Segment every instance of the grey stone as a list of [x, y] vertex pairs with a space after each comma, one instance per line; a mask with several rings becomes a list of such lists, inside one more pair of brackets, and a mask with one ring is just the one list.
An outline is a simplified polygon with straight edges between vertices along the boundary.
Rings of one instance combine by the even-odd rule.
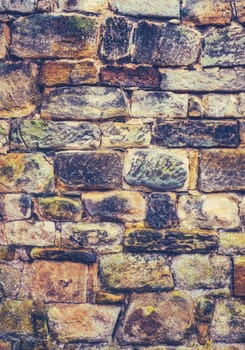
[[0, 0], [0, 12], [18, 12], [26, 14], [27, 13], [31, 13], [35, 11], [35, 8], [37, 4], [37, 0]]

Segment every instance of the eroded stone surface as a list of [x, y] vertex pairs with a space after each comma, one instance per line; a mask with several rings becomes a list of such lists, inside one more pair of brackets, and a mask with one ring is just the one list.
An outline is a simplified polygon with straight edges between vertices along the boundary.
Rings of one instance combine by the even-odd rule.
[[49, 326], [53, 333], [57, 335], [58, 339], [63, 342], [76, 341], [78, 340], [96, 342], [102, 342], [108, 340], [113, 331], [119, 314], [120, 308], [116, 306], [93, 305], [87, 304], [78, 304], [74, 305], [68, 304], [50, 304], [48, 308], [48, 314]]
[[125, 181], [129, 184], [135, 186], [142, 186], [157, 190], [171, 190], [175, 189], [186, 188], [186, 183], [188, 179], [188, 160], [187, 155], [184, 151], [160, 150], [132, 150], [128, 152], [125, 164]]
[[236, 0], [235, 3], [238, 19], [238, 20], [240, 23], [244, 23], [245, 21], [245, 8], [243, 0]]
[[21, 276], [21, 272], [16, 267], [9, 265], [5, 263], [0, 263], [0, 278], [1, 294], [4, 294], [4, 297], [12, 298], [16, 298], [19, 292]]
[[0, 3], [0, 12], [15, 12], [26, 13], [30, 13], [34, 12], [37, 1], [35, 0], [10, 0], [12, 1], [6, 0], [1, 0]]
[[194, 64], [197, 58], [200, 46], [200, 33], [184, 25], [171, 25], [173, 24], [161, 25], [154, 24], [146, 21], [141, 21], [138, 25], [135, 31], [133, 44], [134, 43], [135, 47], [133, 55], [133, 61], [137, 63], [142, 63], [153, 64], [163, 66], [180, 66]]
[[173, 291], [175, 292], [155, 294], [156, 293], [138, 295], [134, 294], [132, 295], [128, 309], [118, 330], [117, 338], [121, 344], [142, 344], [150, 345], [159, 344], [167, 342], [173, 342], [176, 344], [180, 343], [193, 324], [194, 318], [193, 314], [194, 310], [193, 303], [189, 295], [181, 291]]
[[29, 219], [31, 215], [32, 211], [31, 209], [32, 205], [31, 197], [29, 195], [25, 194], [6, 194], [4, 195], [0, 195], [0, 220], [12, 221], [25, 219]]
[[108, 292], [98, 291], [96, 294], [96, 303], [99, 304], [123, 304], [125, 301], [125, 295], [123, 294], [113, 294]]
[[39, 92], [37, 86], [37, 66], [32, 63], [14, 62], [16, 63], [5, 63], [1, 62], [0, 65], [0, 83], [1, 87], [0, 94], [0, 117], [14, 117], [16, 118], [28, 115], [34, 111], [36, 107], [39, 102], [40, 97]]
[[18, 192], [22, 191], [32, 193], [48, 192], [52, 190], [54, 185], [53, 170], [53, 166], [51, 160], [40, 154], [16, 153], [9, 153], [6, 155], [0, 155], [0, 192]]
[[49, 58], [53, 57], [66, 58], [73, 58], [94, 57], [96, 54], [96, 45], [97, 23], [95, 18], [76, 15], [65, 16], [63, 15], [56, 16], [48, 15], [36, 14], [31, 16], [20, 18], [14, 22], [12, 33], [11, 48], [11, 52], [18, 57], [29, 58]]
[[171, 227], [176, 221], [176, 211], [174, 199], [175, 197], [167, 194], [155, 193], [151, 193], [147, 198], [147, 203], [146, 224], [150, 227], [158, 229], [161, 228]]
[[239, 233], [235, 232], [220, 232], [219, 237], [219, 250], [220, 254], [225, 254], [230, 255], [237, 254], [241, 254], [245, 255], [245, 236], [244, 232]]
[[105, 119], [127, 115], [128, 113], [124, 94], [120, 89], [107, 87], [99, 87], [86, 86], [82, 87], [61, 87], [54, 90], [47, 96], [42, 105], [41, 116], [43, 117], [61, 120], [71, 119], [72, 120], [87, 120]]
[[10, 124], [6, 121], [1, 120], [0, 123], [0, 153], [6, 153], [6, 152], [9, 148], [9, 138], [8, 140], [10, 128]]
[[96, 254], [91, 252], [86, 251], [77, 249], [73, 250], [74, 249], [52, 248], [40, 248], [34, 247], [30, 252], [30, 257], [33, 259], [49, 260], [60, 261], [69, 261], [78, 263], [82, 263], [88, 265], [92, 264], [96, 262]]
[[123, 253], [100, 257], [100, 263], [102, 280], [107, 288], [114, 290], [136, 291], [159, 290], [168, 290], [173, 288], [173, 279], [168, 265], [164, 258], [160, 256], [152, 254], [153, 255], [140, 255], [124, 254]]
[[244, 256], [236, 257], [234, 259], [234, 295], [237, 296], [244, 297], [245, 295], [245, 254]]
[[[0, 23], [0, 59], [4, 59], [7, 53], [7, 49], [9, 36], [10, 35], [8, 29], [4, 24]], [[0, 5], [1, 7], [1, 2]]]
[[235, 94], [214, 94], [210, 93], [203, 96], [202, 99], [202, 107], [204, 116], [209, 117], [221, 118], [232, 117], [243, 117], [245, 113], [245, 93]]
[[56, 9], [56, 12], [62, 12], [60, 11], [71, 12], [83, 12], [100, 13], [108, 7], [107, 2], [106, 0], [96, 0], [72, 2], [68, 0], [58, 0], [58, 5]]
[[175, 276], [176, 283], [178, 288], [190, 289], [201, 288], [211, 289], [224, 287], [229, 286], [230, 282], [231, 262], [229, 258], [224, 256], [213, 256], [197, 254], [192, 255], [181, 255], [173, 258], [172, 265]]

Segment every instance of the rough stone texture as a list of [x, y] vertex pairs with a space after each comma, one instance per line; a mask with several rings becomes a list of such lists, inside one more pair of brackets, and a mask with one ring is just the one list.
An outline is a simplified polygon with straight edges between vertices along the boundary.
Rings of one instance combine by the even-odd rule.
[[100, 291], [96, 293], [96, 303], [99, 304], [124, 304], [125, 300], [125, 295], [123, 294], [113, 294], [106, 292]]
[[93, 60], [83, 60], [79, 61], [69, 60], [61, 60], [57, 61], [45, 61], [41, 68], [40, 76], [40, 80], [43, 85], [51, 86], [63, 84], [75, 85], [84, 84], [95, 84], [98, 80], [98, 73], [97, 69]]
[[118, 60], [129, 56], [129, 50], [130, 46], [133, 27], [133, 24], [125, 19], [124, 17], [110, 17], [105, 20], [103, 27], [101, 48], [100, 53], [102, 58], [109, 60]]
[[173, 288], [173, 279], [168, 265], [163, 257], [156, 255], [140, 255], [124, 254], [120, 253], [101, 257], [100, 261], [101, 275], [102, 280], [107, 288], [118, 291], [122, 290], [127, 291], [136, 291], [159, 290], [168, 290]]
[[132, 150], [128, 152], [125, 164], [125, 181], [129, 184], [135, 186], [142, 186], [156, 190], [171, 190], [186, 189], [188, 177], [188, 159], [186, 153], [183, 151], [161, 150], [158, 149], [154, 150]]
[[54, 122], [43, 119], [39, 119], [37, 120], [18, 120], [13, 123], [11, 131], [11, 148], [31, 150], [39, 149], [43, 150], [48, 149], [93, 149], [98, 147], [100, 143], [100, 129], [96, 126], [86, 122]]
[[16, 153], [9, 153], [6, 155], [0, 155], [0, 192], [20, 192], [22, 191], [32, 193], [48, 192], [53, 189], [53, 185], [54, 181], [53, 176], [53, 168], [51, 160], [40, 154]]
[[100, 189], [113, 189], [117, 188], [121, 185], [122, 177], [122, 158], [119, 153], [107, 151], [100, 151], [96, 152], [61, 152], [56, 155], [55, 164], [56, 173], [61, 182], [65, 185], [75, 188]]
[[245, 334], [245, 308], [244, 301], [237, 300], [233, 299], [227, 300], [221, 300], [217, 302], [215, 309], [214, 316], [211, 329], [211, 334], [213, 338], [216, 342], [219, 341], [229, 342], [230, 343], [235, 342], [244, 344]]
[[9, 244], [33, 246], [50, 246], [54, 245], [55, 233], [55, 227], [53, 222], [46, 221], [40, 222], [37, 221], [33, 223], [24, 221], [16, 221], [10, 222], [5, 224], [5, 230], [8, 243]]
[[201, 155], [200, 167], [201, 171], [199, 179], [199, 189], [205, 192], [217, 191], [240, 190], [244, 190], [245, 178], [245, 149], [239, 150], [223, 150], [203, 151]]
[[188, 195], [184, 195], [179, 198], [178, 205], [178, 216], [181, 227], [188, 229], [192, 229], [193, 227], [200, 228], [210, 229], [215, 228], [228, 229], [232, 229], [237, 228], [240, 224], [239, 212], [238, 207], [239, 198], [234, 194], [209, 194], [207, 195], [200, 195], [194, 196]]
[[174, 24], [160, 25], [155, 24], [145, 21], [141, 21], [138, 25], [135, 31], [133, 44], [134, 43], [135, 47], [133, 55], [133, 61], [137, 63], [144, 63], [165, 66], [183, 66], [192, 64], [196, 62], [200, 46], [200, 32], [183, 25], [172, 25]]
[[180, 91], [190, 91], [200, 92], [219, 91], [234, 92], [245, 91], [245, 71], [243, 68], [231, 69], [219, 69], [217, 68], [201, 70], [171, 69], [166, 68], [160, 70], [162, 78], [161, 83], [161, 90]]
[[184, 0], [182, 6], [181, 16], [185, 22], [189, 24], [206, 25], [214, 24], [223, 25], [228, 23], [231, 21], [232, 13], [231, 5], [229, 0]]
[[233, 232], [220, 232], [219, 237], [219, 253], [222, 254], [232, 255], [235, 254], [241, 254], [245, 255], [245, 236], [244, 232], [239, 233]]
[[189, 332], [194, 320], [194, 307], [191, 298], [185, 293], [181, 291], [173, 291], [175, 292], [157, 294], [153, 293], [140, 295], [133, 294], [130, 300], [130, 304], [117, 333], [118, 340], [123, 344], [141, 344], [150, 345], [159, 344], [167, 342], [173, 342], [177, 344], [183, 340], [185, 333]]
[[205, 148], [214, 147], [237, 147], [239, 144], [239, 126], [237, 122], [198, 121], [180, 121], [167, 122], [162, 119], [158, 119], [153, 132], [154, 137], [153, 142], [159, 146], [176, 147], [201, 147]]
[[126, 15], [135, 16], [154, 17], [171, 18], [171, 17], [175, 18], [179, 18], [180, 6], [179, 1], [177, 0], [165, 1], [157, 0], [153, 3], [150, 3], [146, 0], [138, 0], [134, 1], [134, 6], [132, 6], [132, 2], [129, 0], [124, 1], [120, 0], [110, 0], [110, 4], [113, 10], [121, 13]]
[[12, 266], [5, 263], [0, 263], [0, 284], [1, 292], [0, 292], [4, 297], [15, 298], [16, 298], [19, 292], [21, 276], [21, 271], [16, 268]]
[[66, 12], [72, 12], [74, 11], [79, 12], [83, 12], [100, 13], [105, 9], [108, 7], [107, 2], [106, 0], [96, 0], [84, 1], [84, 0], [76, 2], [72, 2], [68, 0], [58, 0], [58, 5], [56, 9], [57, 12], [65, 11]]
[[114, 191], [110, 192], [103, 192], [83, 193], [82, 197], [86, 209], [91, 216], [98, 217], [101, 221], [116, 220], [127, 222], [131, 222], [142, 221], [145, 219], [146, 211], [146, 204], [143, 196], [139, 192], [121, 191]]
[[241, 23], [245, 23], [245, 8], [243, 0], [236, 0], [235, 5], [236, 5], [236, 9], [238, 18], [238, 21]]
[[127, 148], [136, 147], [140, 147], [149, 146], [151, 139], [151, 127], [150, 123], [146, 123], [145, 124], [143, 120], [139, 120], [134, 124], [115, 122], [107, 122], [100, 125], [102, 132], [102, 147], [120, 147]]
[[75, 58], [94, 57], [96, 54], [96, 45], [97, 25], [96, 18], [74, 15], [67, 16], [61, 15], [57, 16], [36, 14], [31, 16], [20, 18], [14, 22], [12, 33], [11, 48], [12, 54], [22, 58], [49, 58], [53, 57], [62, 58]]
[[17, 62], [13, 63], [8, 63], [0, 62], [0, 84], [1, 88], [0, 93], [0, 117], [12, 117], [16, 118], [26, 116], [31, 113], [35, 110], [36, 106], [39, 102], [39, 92], [36, 84], [37, 82], [37, 66], [32, 63]]
[[120, 308], [116, 306], [105, 306], [101, 305], [79, 304], [75, 305], [65, 304], [51, 304], [48, 308], [48, 312], [49, 326], [53, 333], [57, 335], [58, 339], [63, 342], [78, 340], [96, 342], [100, 341], [100, 342], [108, 340], [112, 334], [119, 314]]
[[162, 228], [171, 227], [176, 221], [176, 217], [175, 198], [168, 194], [155, 193], [151, 193], [147, 199], [147, 203], [146, 224], [150, 227], [158, 229]]
[[182, 255], [173, 258], [172, 265], [175, 277], [176, 283], [178, 288], [191, 289], [204, 288], [208, 289], [221, 288], [230, 285], [230, 279], [229, 275], [231, 270], [231, 263], [229, 258], [224, 256], [213, 256], [197, 254], [193, 255]]
[[188, 94], [175, 94], [170, 92], [148, 91], [142, 91], [140, 90], [133, 92], [131, 103], [131, 113], [132, 117], [138, 118], [147, 117], [168, 117], [173, 118], [178, 117], [182, 118], [187, 116], [188, 104]]
[[[0, 23], [0, 59], [4, 59], [7, 53], [7, 48], [8, 44], [9, 34], [7, 27], [4, 24]], [[1, 3], [0, 5], [1, 7]]]
[[78, 223], [74, 224], [72, 223], [65, 223], [62, 225], [61, 240], [63, 246], [86, 249], [86, 250], [104, 253], [120, 252], [122, 249], [121, 243], [123, 234], [123, 230], [122, 226], [114, 223], [102, 223], [98, 224]]
[[97, 87], [86, 86], [82, 87], [73, 87], [69, 88], [65, 87], [61, 87], [54, 90], [47, 96], [42, 105], [41, 116], [47, 118], [62, 120], [68, 119], [75, 120], [86, 120], [105, 119], [127, 115], [127, 111], [125, 99], [123, 92], [120, 89], [107, 87]]
[[95, 253], [87, 252], [83, 250], [77, 250], [79, 249], [74, 250], [70, 249], [54, 248], [33, 248], [30, 253], [30, 257], [33, 259], [49, 260], [62, 261], [68, 261], [90, 265], [96, 262], [96, 255]]
[[213, 28], [208, 31], [204, 38], [204, 43], [205, 47], [202, 56], [202, 64], [204, 67], [215, 66], [233, 66], [245, 64], [245, 57], [244, 48], [245, 42], [244, 38], [245, 32], [243, 26], [234, 25], [229, 27], [223, 28]]
[[218, 237], [215, 231], [198, 230], [186, 231], [177, 229], [175, 230], [168, 230], [164, 231], [148, 229], [138, 229], [127, 229], [125, 236], [125, 246], [128, 251], [149, 252], [162, 252], [170, 254], [190, 253], [199, 252], [203, 252], [203, 253], [215, 250], [218, 245]]
[[241, 217], [242, 225], [245, 226], [245, 196], [242, 196], [241, 202], [240, 205], [240, 213]]
[[214, 94], [210, 93], [203, 96], [201, 104], [201, 108], [203, 109], [203, 115], [207, 117], [223, 118], [230, 117], [243, 117], [245, 113], [245, 93], [235, 94]]
[[6, 121], [1, 120], [0, 123], [0, 153], [6, 153], [8, 151], [9, 147], [9, 138], [10, 124]]
[[0, 341], [0, 349], [3, 350], [11, 350], [11, 343], [3, 341]]
[[240, 256], [242, 257], [235, 257], [234, 260], [234, 295], [237, 296], [244, 297], [245, 295], [245, 256]]
[[8, 0], [1, 0], [0, 3], [0, 12], [6, 12], [4, 11], [13, 12], [26, 13], [30, 13], [34, 12], [37, 1], [35, 0], [23, 0], [25, 1], [19, 0], [12, 0], [14, 1]]
[[129, 65], [127, 66], [110, 66], [102, 67], [100, 72], [101, 76], [101, 80], [103, 84], [116, 86], [127, 87], [135, 87], [133, 86], [144, 88], [144, 87], [151, 88], [158, 88], [160, 84], [160, 76], [158, 71], [156, 67], [143, 66], [139, 66]]
[[31, 215], [31, 209], [32, 203], [31, 198], [29, 195], [25, 194], [7, 194], [3, 195], [0, 195], [0, 220], [14, 221], [16, 220], [29, 219]]

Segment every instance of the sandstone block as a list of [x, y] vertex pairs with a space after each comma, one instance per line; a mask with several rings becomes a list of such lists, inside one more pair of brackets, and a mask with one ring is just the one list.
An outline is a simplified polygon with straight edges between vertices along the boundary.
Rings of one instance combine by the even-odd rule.
[[203, 288], [210, 289], [220, 288], [224, 287], [229, 286], [230, 282], [231, 263], [229, 258], [224, 256], [213, 256], [197, 254], [192, 255], [181, 255], [173, 258], [172, 265], [175, 277], [176, 283], [178, 288], [183, 288], [188, 290], [193, 289]]
[[204, 67], [215, 66], [232, 66], [241, 65], [245, 63], [245, 54], [243, 49], [244, 45], [244, 37], [245, 31], [243, 27], [238, 25], [234, 25], [229, 27], [223, 28], [213, 28], [208, 31], [204, 38], [204, 43], [205, 47], [202, 56], [202, 64]]
[[187, 116], [188, 104], [188, 94], [175, 94], [170, 92], [148, 91], [139, 90], [133, 92], [131, 103], [131, 113], [132, 117], [138, 118], [147, 117], [166, 117], [174, 118], [178, 117], [182, 118]]
[[120, 308], [116, 306], [93, 305], [87, 304], [78, 304], [74, 305], [70, 304], [50, 304], [48, 308], [48, 314], [49, 326], [52, 332], [57, 336], [60, 341], [65, 342], [83, 340], [81, 341], [100, 342], [107, 341], [111, 336], [115, 326], [119, 314]]
[[[4, 247], [3, 248], [6, 252], [6, 247], [4, 246], [8, 245], [8, 243], [5, 230], [5, 226], [1, 221], [0, 223], [0, 245]], [[3, 258], [5, 255], [5, 251], [3, 254]]]
[[181, 291], [174, 291], [174, 292], [155, 294], [157, 293], [143, 294], [139, 295], [135, 294], [131, 295], [129, 306], [117, 333], [117, 338], [121, 344], [138, 344], [153, 345], [165, 343], [173, 343], [176, 345], [182, 342], [185, 336], [185, 333], [189, 331], [194, 321], [194, 307], [191, 298], [185, 293]]
[[107, 2], [106, 0], [93, 0], [87, 1], [71, 2], [68, 0], [59, 0], [58, 2], [58, 6], [56, 9], [57, 12], [65, 11], [66, 12], [83, 12], [100, 13], [108, 7]]
[[234, 282], [233, 280], [234, 286], [234, 295], [237, 296], [244, 297], [245, 295], [245, 256], [241, 256], [239, 257], [235, 257], [234, 260]]
[[209, 117], [221, 118], [232, 117], [242, 117], [245, 113], [245, 93], [235, 94], [214, 94], [210, 93], [203, 96], [202, 99], [202, 107], [204, 116]]
[[25, 219], [29, 219], [31, 215], [32, 211], [31, 209], [32, 203], [31, 198], [29, 195], [25, 194], [7, 194], [3, 195], [0, 195], [0, 220], [13, 221]]
[[161, 90], [180, 91], [189, 91], [191, 90], [197, 92], [219, 91], [230, 92], [236, 92], [245, 91], [245, 71], [243, 68], [231, 69], [219, 69], [217, 68], [200, 70], [170, 69], [166, 68], [160, 70], [162, 78], [161, 83]]
[[23, 0], [25, 1], [17, 0], [1, 0], [0, 3], [0, 12], [12, 12], [27, 13], [31, 13], [35, 11], [35, 9], [37, 2], [36, 0]]
[[[7, 26], [3, 25], [5, 24], [0, 23], [0, 59], [4, 59], [7, 53], [7, 49], [9, 38], [9, 32]], [[1, 2], [0, 4], [0, 12], [1, 10]]]
[[156, 193], [151, 193], [147, 198], [147, 203], [146, 224], [150, 227], [158, 229], [162, 228], [171, 227], [176, 221], [176, 210], [173, 196], [168, 194]]
[[26, 116], [34, 111], [36, 107], [39, 102], [40, 97], [39, 92], [37, 86], [37, 66], [32, 63], [14, 62], [16, 63], [6, 63], [2, 62], [0, 65], [0, 83], [1, 87], [0, 96], [0, 117], [7, 117], [16, 118]]
[[201, 147], [205, 148], [212, 147], [237, 147], [239, 144], [239, 126], [237, 122], [233, 122], [199, 121], [180, 121], [172, 121], [168, 122], [158, 118], [154, 130], [154, 137], [153, 142], [159, 146], [176, 147]]
[[144, 21], [140, 21], [135, 31], [133, 44], [134, 44], [133, 62], [151, 64], [162, 66], [183, 66], [192, 64], [196, 62], [200, 46], [200, 34], [199, 32], [184, 25], [178, 25], [168, 24], [160, 25]]
[[57, 176], [64, 185], [74, 188], [101, 189], [114, 189], [120, 187], [122, 179], [122, 157], [119, 153], [107, 151], [102, 151], [96, 152], [90, 151], [92, 152], [61, 152], [57, 154], [55, 161], [55, 167]]
[[121, 242], [123, 237], [123, 230], [122, 226], [114, 223], [107, 223], [89, 224], [80, 222], [75, 224], [73, 223], [64, 223], [62, 226], [62, 230], [61, 235], [62, 245], [68, 247], [85, 249], [90, 251], [97, 252], [104, 254], [107, 253], [118, 252], [122, 250]]
[[1, 120], [0, 123], [0, 153], [6, 153], [8, 151], [9, 147], [9, 138], [10, 124], [6, 121]]
[[100, 131], [97, 126], [86, 122], [55, 122], [42, 119], [36, 120], [27, 120], [15, 121], [12, 126], [11, 135], [11, 148], [32, 150], [39, 149], [45, 150], [46, 149], [93, 149], [98, 147], [100, 142]]
[[96, 262], [96, 255], [95, 253], [87, 252], [83, 250], [73, 249], [51, 248], [33, 248], [30, 253], [30, 257], [33, 259], [50, 260], [61, 261], [65, 261], [78, 262], [89, 265]]
[[96, 48], [97, 22], [95, 18], [76, 15], [71, 15], [67, 16], [61, 15], [56, 16], [37, 14], [27, 17], [22, 17], [15, 21], [12, 29], [11, 52], [15, 55], [22, 58], [75, 58], [94, 57], [96, 54]]
[[150, 150], [129, 150], [125, 162], [125, 181], [132, 186], [143, 186], [150, 189], [166, 191], [176, 189], [186, 189], [188, 177], [188, 161], [187, 154], [183, 151], [176, 152], [172, 150]]
[[205, 192], [217, 191], [240, 190], [244, 190], [245, 178], [245, 149], [239, 150], [223, 150], [203, 151], [201, 155], [200, 167], [201, 171], [199, 179], [199, 189]]
[[53, 222], [46, 221], [40, 222], [37, 221], [33, 223], [24, 221], [16, 221], [10, 222], [5, 224], [5, 230], [8, 244], [34, 246], [50, 246], [54, 245], [55, 235], [55, 227]]
[[51, 86], [63, 84], [71, 85], [88, 84], [95, 84], [98, 80], [98, 73], [97, 69], [93, 60], [82, 60], [78, 61], [70, 60], [60, 60], [56, 61], [45, 61], [42, 65], [40, 75], [40, 80], [43, 85]]
[[54, 181], [53, 178], [53, 167], [50, 160], [44, 156], [38, 153], [34, 154], [22, 153], [9, 153], [6, 155], [0, 155], [0, 192], [17, 192], [24, 191], [32, 193], [48, 192], [53, 190]]
[[235, 254], [241, 254], [245, 255], [245, 236], [244, 232], [220, 232], [219, 237], [219, 253], [222, 254], [232, 255]]
[[142, 221], [145, 219], [146, 209], [146, 205], [144, 197], [138, 192], [128, 191], [111, 191], [109, 192], [92, 192], [83, 193], [82, 197], [85, 205], [86, 209], [90, 215], [95, 217], [99, 217], [101, 221], [106, 220], [106, 221], [111, 220], [117, 220], [125, 222], [133, 222]]
[[239, 199], [236, 195], [232, 194], [210, 194], [206, 195], [202, 195], [196, 196], [184, 195], [179, 198], [177, 211], [180, 224], [181, 227], [185, 227], [187, 229], [198, 228], [211, 229], [216, 228], [227, 229], [231, 229], [237, 228], [240, 224], [239, 212], [238, 207]]
[[47, 96], [42, 105], [41, 114], [42, 117], [61, 120], [85, 120], [87, 119], [91, 121], [98, 119], [106, 119], [128, 115], [124, 93], [120, 89], [109, 87], [99, 87], [85, 86], [83, 87], [61, 87], [54, 90]]
[[140, 255], [124, 254], [120, 253], [117, 254], [100, 257], [100, 265], [102, 280], [105, 286], [111, 290], [120, 291], [120, 290], [127, 291], [168, 290], [173, 288], [173, 279], [168, 265], [165, 259], [161, 256], [152, 254]]
[[3, 293], [5, 297], [12, 298], [16, 298], [19, 292], [20, 286], [21, 276], [21, 272], [16, 267], [9, 265], [5, 263], [0, 263], [0, 283], [1, 293]]
[[239, 22], [241, 23], [245, 23], [245, 8], [243, 0], [236, 0], [235, 3], [238, 19]]

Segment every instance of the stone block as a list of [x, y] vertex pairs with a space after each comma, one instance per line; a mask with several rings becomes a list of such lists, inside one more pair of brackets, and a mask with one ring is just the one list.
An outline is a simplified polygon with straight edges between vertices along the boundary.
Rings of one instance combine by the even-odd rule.
[[234, 259], [234, 282], [233, 280], [234, 286], [234, 295], [237, 297], [244, 297], [245, 295], [245, 254], [244, 256], [236, 257]]
[[237, 14], [238, 20], [241, 23], [245, 23], [245, 10], [244, 1], [242, 0], [235, 0], [235, 6]]
[[[4, 59], [7, 53], [7, 49], [9, 40], [9, 36], [10, 36], [8, 28], [5, 24], [1, 23], [0, 24], [0, 59]], [[0, 13], [1, 11], [1, 4], [2, 0], [0, 3]]]
[[85, 1], [71, 2], [68, 0], [58, 0], [58, 5], [55, 9], [56, 12], [83, 12], [96, 13], [100, 14], [103, 11], [108, 8], [107, 0], [95, 0]]
[[222, 118], [235, 117], [242, 117], [245, 113], [245, 93], [235, 94], [216, 94], [210, 93], [203, 96], [202, 99], [201, 106], [203, 110], [203, 115], [206, 117]]
[[33, 259], [49, 260], [60, 261], [68, 261], [90, 265], [96, 262], [96, 254], [91, 252], [87, 252], [83, 250], [74, 249], [50, 248], [33, 248], [30, 252], [30, 257]]
[[245, 255], [245, 233], [243, 232], [220, 232], [219, 235], [219, 253], [228, 255], [241, 254]]
[[17, 297], [19, 292], [21, 279], [21, 272], [18, 268], [6, 263], [0, 263], [0, 287], [1, 289], [0, 294], [4, 294], [0, 296], [0, 300], [2, 296], [7, 297], [12, 299]]
[[9, 138], [10, 126], [9, 122], [1, 120], [0, 123], [0, 153], [7, 153], [7, 152], [9, 148]]
[[24, 194], [7, 194], [3, 195], [0, 195], [0, 220], [13, 221], [25, 219], [29, 219], [31, 217], [32, 211], [31, 206], [32, 208], [32, 201], [30, 195]]
[[35, 0], [23, 0], [25, 1], [19, 0], [1, 0], [0, 3], [0, 12], [17, 12], [25, 14], [29, 13], [33, 13], [37, 4], [37, 1]]
[[176, 219], [175, 196], [169, 194], [155, 193], [151, 193], [147, 198], [147, 206], [146, 221], [146, 225], [152, 228], [159, 229], [163, 228], [170, 227], [176, 223]]

